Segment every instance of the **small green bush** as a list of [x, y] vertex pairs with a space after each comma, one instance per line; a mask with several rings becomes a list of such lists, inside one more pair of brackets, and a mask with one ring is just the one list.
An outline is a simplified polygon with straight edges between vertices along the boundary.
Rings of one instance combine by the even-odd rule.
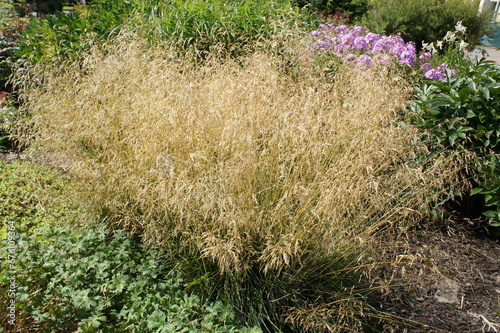
[[368, 0], [295, 0], [294, 3], [300, 7], [305, 7], [309, 11], [318, 13], [326, 16], [338, 14], [340, 13], [350, 18], [351, 19], [355, 20], [363, 16], [367, 12], [368, 8]]
[[479, 44], [479, 39], [487, 32], [487, 25], [491, 18], [486, 12], [478, 15], [478, 1], [450, 0], [387, 0], [383, 1], [377, 1], [373, 3], [371, 8], [363, 19], [363, 23], [371, 30], [378, 33], [385, 32], [389, 34], [401, 33], [401, 36], [407, 41], [415, 41], [417, 48], [422, 48], [422, 42], [430, 43], [437, 40], [443, 36], [449, 31], [453, 31], [453, 28], [460, 20], [467, 29], [466, 41], [472, 46]]
[[495, 226], [500, 226], [500, 82], [500, 66], [491, 61], [483, 59], [474, 61], [458, 69], [457, 75], [453, 76], [449, 75], [446, 80], [430, 80], [424, 83], [418, 93], [417, 99], [409, 104], [412, 118], [415, 124], [429, 132], [428, 144], [435, 147], [443, 146], [460, 151], [472, 151], [477, 155], [478, 175], [473, 181], [480, 185], [471, 194], [481, 193], [485, 195], [485, 205], [492, 209], [484, 213], [490, 218], [490, 223]]
[[[218, 302], [206, 304], [197, 296], [189, 293], [189, 289], [200, 281], [188, 283], [181, 278], [180, 272], [174, 264], [160, 260], [160, 252], [139, 245], [122, 232], [110, 233], [103, 228], [95, 228], [75, 231], [68, 228], [57, 228], [28, 235], [19, 232], [16, 241], [17, 250], [15, 269], [7, 265], [7, 260], [2, 261], [2, 272], [0, 276], [0, 286], [2, 303], [6, 304], [10, 301], [8, 289], [17, 293], [15, 299], [16, 320], [14, 325], [7, 315], [3, 317], [0, 323], [7, 331], [26, 331], [34, 327], [41, 328], [43, 332], [201, 332], [259, 332], [259, 330], [238, 329], [235, 324], [235, 316], [229, 305]], [[2, 253], [7, 253], [7, 241], [3, 242]], [[17, 285], [13, 289], [13, 280]]]

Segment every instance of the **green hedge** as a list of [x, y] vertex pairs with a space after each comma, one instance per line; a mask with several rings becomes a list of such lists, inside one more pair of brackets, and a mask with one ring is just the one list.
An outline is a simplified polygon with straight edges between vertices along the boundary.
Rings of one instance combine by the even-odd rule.
[[306, 8], [308, 11], [318, 13], [324, 16], [334, 15], [339, 13], [350, 18], [350, 19], [355, 20], [363, 16], [367, 12], [368, 8], [368, 0], [295, 0], [294, 3], [302, 8]]
[[367, 14], [363, 19], [363, 23], [372, 31], [379, 33], [384, 31], [388, 34], [401, 33], [402, 37], [407, 41], [415, 41], [417, 48], [422, 48], [422, 42], [430, 43], [440, 39], [449, 31], [453, 31], [456, 24], [460, 21], [467, 29], [466, 41], [471, 45], [475, 45], [479, 44], [479, 40], [487, 31], [488, 23], [492, 16], [486, 12], [478, 16], [478, 1], [448, 0], [385, 0], [383, 1], [375, 1]]

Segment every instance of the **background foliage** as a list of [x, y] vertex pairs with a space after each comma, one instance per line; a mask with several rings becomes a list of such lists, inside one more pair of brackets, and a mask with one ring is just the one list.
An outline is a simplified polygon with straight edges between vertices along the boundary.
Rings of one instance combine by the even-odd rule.
[[471, 46], [479, 44], [479, 40], [487, 32], [488, 24], [491, 19], [491, 14], [484, 12], [478, 16], [478, 5], [479, 1], [447, 0], [386, 0], [382, 1], [375, 1], [362, 22], [371, 30], [378, 33], [386, 32], [388, 34], [400, 33], [405, 40], [415, 42], [418, 49], [422, 48], [422, 42], [431, 43], [445, 36], [448, 31], [453, 31], [458, 21], [462, 21], [462, 24], [467, 27], [467, 33], [466, 40]]
[[[311, 41], [302, 38], [313, 20], [284, 1], [222, 1], [96, 0], [70, 14], [59, 13], [31, 20], [15, 55], [24, 62], [13, 78], [20, 95], [20, 108], [13, 104], [1, 112], [9, 117], [21, 115], [17, 139], [63, 166], [78, 185], [80, 204], [114, 231], [102, 228], [31, 230], [33, 225], [53, 225], [50, 209], [35, 188], [47, 188], [43, 176], [35, 185], [17, 178], [17, 165], [1, 167], [12, 183], [5, 184], [6, 202], [4, 216], [17, 222], [21, 238], [20, 306], [28, 328], [35, 317], [51, 330], [105, 331], [107, 325], [115, 331], [189, 328], [193, 331], [239, 331], [236, 321], [270, 331], [321, 332], [368, 331], [378, 328], [383, 317], [373, 300], [374, 288], [364, 283], [360, 272], [374, 268], [362, 258], [390, 232], [424, 221], [446, 193], [470, 193], [474, 183], [493, 209], [487, 215], [498, 216], [497, 96], [498, 67], [484, 62], [469, 68], [466, 62], [457, 77], [425, 82], [412, 105], [412, 125], [404, 120], [402, 105], [412, 96], [411, 69], [392, 66], [358, 70], [338, 60], [326, 64], [321, 57], [306, 50]], [[385, 30], [389, 26], [405, 35], [406, 41], [442, 38], [460, 19], [470, 30], [472, 44], [483, 18], [467, 23], [465, 15], [440, 1], [418, 0], [419, 7], [410, 2], [378, 1], [364, 19]], [[359, 18], [366, 10], [366, 1], [305, 1], [298, 4], [326, 15], [342, 10], [339, 23], [348, 15]], [[163, 249], [161, 253], [139, 244], [139, 239], [126, 237], [123, 230]], [[72, 220], [56, 207], [76, 208], [56, 202], [55, 220]], [[464, 177], [463, 169], [472, 165], [478, 168]], [[269, 44], [275, 52], [260, 52]], [[423, 135], [413, 125], [426, 130]]]
[[304, 8], [308, 11], [314, 13], [319, 14], [326, 17], [341, 13], [343, 16], [348, 17], [352, 20], [355, 21], [361, 17], [367, 12], [368, 8], [369, 0], [297, 0], [293, 2], [300, 7]]
[[35, 62], [49, 62], [56, 56], [65, 56], [66, 59], [75, 60], [93, 43], [102, 43], [123, 30], [134, 31], [145, 38], [152, 44], [168, 45], [184, 52], [191, 50], [201, 56], [213, 48], [218, 48], [218, 52], [225, 54], [243, 53], [255, 47], [255, 43], [271, 36], [288, 27], [279, 25], [282, 21], [288, 24], [299, 24], [298, 13], [292, 9], [288, 1], [258, 1], [240, 0], [228, 2], [224, 0], [206, 1], [189, 0], [183, 1], [177, 0], [161, 1], [157, 0], [111, 1], [93, 0], [87, 7], [76, 6], [74, 14], [56, 13], [54, 17], [46, 16], [39, 19], [32, 19], [20, 45], [19, 55], [25, 59]]

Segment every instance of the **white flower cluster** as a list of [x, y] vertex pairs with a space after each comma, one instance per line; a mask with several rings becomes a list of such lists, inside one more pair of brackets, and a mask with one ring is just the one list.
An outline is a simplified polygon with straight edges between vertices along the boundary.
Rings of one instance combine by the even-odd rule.
[[432, 54], [438, 53], [438, 49], [442, 51], [444, 44], [458, 44], [459, 49], [463, 52], [468, 45], [463, 39], [465, 35], [467, 28], [462, 25], [462, 21], [458, 21], [455, 27], [455, 32], [448, 31], [444, 38], [433, 43], [427, 43], [423, 42], [422, 45], [423, 50], [429, 51]]

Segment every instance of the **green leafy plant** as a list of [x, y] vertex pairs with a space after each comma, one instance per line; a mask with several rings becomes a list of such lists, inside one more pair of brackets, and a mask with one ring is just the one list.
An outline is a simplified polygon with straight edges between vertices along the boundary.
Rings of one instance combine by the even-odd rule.
[[110, 1], [96, 0], [90, 2], [88, 6], [77, 6], [73, 14], [60, 13], [31, 20], [31, 24], [24, 34], [18, 55], [25, 59], [35, 62], [51, 63], [55, 57], [62, 56], [69, 60], [76, 60], [94, 44], [106, 43], [111, 36], [115, 36], [122, 31], [137, 33], [151, 44], [158, 45], [167, 45], [183, 52], [192, 49], [197, 56], [205, 54], [214, 47], [224, 54], [238, 55], [254, 48], [256, 43], [272, 36], [282, 29], [281, 23], [286, 26], [287, 22], [298, 22], [298, 11], [292, 9], [287, 1], [278, 1], [274, 2], [242, 0], [234, 1], [218, 0], [214, 1], [180, 0], [161, 1], [157, 0]]
[[430, 134], [427, 142], [435, 147], [441, 146], [460, 151], [473, 151], [477, 157], [478, 176], [472, 180], [480, 186], [471, 193], [476, 194], [480, 193], [485, 195], [485, 205], [493, 209], [484, 213], [490, 218], [490, 223], [495, 226], [499, 226], [500, 198], [500, 115], [500, 67], [492, 61], [488, 61], [484, 59], [474, 59], [467, 65], [459, 68], [455, 76], [448, 75], [446, 80], [426, 81], [418, 91], [416, 100], [409, 103], [410, 115], [417, 126], [424, 129]]
[[[256, 329], [239, 329], [235, 324], [235, 316], [230, 306], [221, 302], [204, 303], [199, 297], [189, 292], [188, 288], [193, 285], [182, 279], [179, 268], [172, 263], [161, 260], [161, 253], [138, 244], [123, 232], [110, 233], [101, 227], [77, 230], [68, 228], [54, 228], [44, 231], [35, 231], [30, 235], [19, 233], [17, 239], [16, 271], [11, 271], [3, 260], [0, 278], [1, 299], [7, 304], [7, 288], [12, 278], [16, 283], [16, 325], [9, 324], [3, 317], [1, 323], [4, 329], [28, 330], [32, 327], [39, 327], [45, 332], [61, 332], [65, 331], [90, 332], [260, 332]], [[7, 241], [1, 251], [6, 254]]]
[[[82, 53], [91, 46], [92, 41], [99, 42], [104, 42], [107, 36], [103, 30], [100, 35], [93, 30], [99, 30], [95, 26], [102, 21], [91, 16], [87, 8], [83, 8], [71, 14], [59, 12], [53, 15], [35, 18], [31, 18], [30, 23], [22, 35], [16, 55], [26, 61], [34, 63], [49, 63], [57, 57], [62, 57], [66, 61], [72, 61], [77, 60]], [[110, 19], [106, 31], [109, 33], [117, 21]]]

